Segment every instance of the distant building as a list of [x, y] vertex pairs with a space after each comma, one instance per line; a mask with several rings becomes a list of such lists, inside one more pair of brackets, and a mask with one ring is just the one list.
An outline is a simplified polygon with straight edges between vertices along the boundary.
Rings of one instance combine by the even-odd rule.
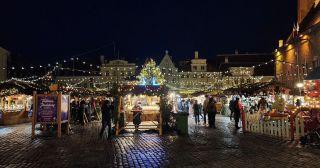
[[111, 83], [118, 82], [130, 81], [136, 77], [136, 69], [137, 67], [135, 63], [128, 63], [128, 61], [117, 59], [119, 60], [113, 60], [108, 62], [106, 61], [101, 65], [100, 70], [101, 75], [105, 78], [106, 81], [110, 81]]
[[273, 58], [273, 54], [263, 53], [250, 53], [241, 54], [237, 51], [233, 54], [221, 54], [217, 55], [219, 62], [219, 70], [225, 74], [223, 78], [222, 85], [222, 89], [226, 89], [232, 87], [240, 87], [243, 85], [256, 83], [261, 82], [267, 82], [271, 81], [274, 77], [274, 65]]
[[3, 81], [7, 79], [7, 68], [8, 58], [10, 54], [8, 51], [1, 47], [0, 48], [0, 81]]
[[169, 85], [174, 87], [178, 90], [183, 90], [190, 93], [195, 91], [199, 91], [205, 89], [212, 88], [219, 89], [221, 86], [219, 82], [221, 81], [221, 72], [207, 72], [207, 59], [199, 59], [199, 54], [196, 50], [194, 58], [190, 61], [180, 61], [180, 63], [183, 67], [179, 70], [175, 67], [170, 56], [167, 51], [161, 62], [159, 66], [164, 74], [166, 80]]
[[191, 71], [194, 72], [207, 72], [207, 63], [206, 61], [208, 60], [204, 59], [200, 59], [199, 56], [199, 54], [197, 50], [195, 53], [195, 58], [191, 60]]
[[[236, 49], [235, 53], [227, 54], [219, 54], [218, 53], [217, 58], [219, 62], [219, 68], [218, 66], [219, 71], [227, 71], [232, 67], [250, 67], [255, 66], [252, 76], [274, 76], [275, 68], [273, 63], [268, 61], [270, 61], [274, 59], [274, 55], [271, 53], [239, 53]], [[258, 66], [256, 65], [262, 64], [266, 64], [264, 63], [269, 62], [269, 64], [267, 65]]]
[[135, 80], [136, 74], [136, 70], [137, 66], [133, 63], [128, 63], [128, 61], [122, 60], [113, 60], [109, 61], [103, 60], [101, 65], [100, 68], [100, 75], [86, 76], [56, 76], [55, 78], [57, 82], [63, 85], [77, 87], [94, 88], [111, 89], [114, 85], [115, 83], [122, 84], [127, 84]]
[[275, 52], [276, 66], [276, 75], [278, 80], [289, 84], [293, 87], [295, 87], [297, 83], [302, 82], [305, 77], [309, 74], [316, 68], [320, 66], [320, 5], [319, 0], [314, 1], [308, 0], [299, 0], [299, 8], [298, 13], [299, 17], [298, 19], [299, 25], [294, 27], [294, 29], [291, 34], [285, 42], [281, 40], [279, 41], [279, 45]]

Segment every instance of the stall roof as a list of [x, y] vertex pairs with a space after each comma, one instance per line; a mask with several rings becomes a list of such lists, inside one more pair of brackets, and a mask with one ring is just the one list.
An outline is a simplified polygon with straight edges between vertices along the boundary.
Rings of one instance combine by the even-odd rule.
[[112, 97], [111, 93], [109, 91], [105, 90], [97, 90], [86, 88], [81, 87], [77, 88], [69, 88], [63, 87], [59, 89], [64, 93], [70, 94], [72, 96], [101, 96]]
[[40, 93], [45, 92], [49, 90], [48, 87], [44, 86], [43, 84], [39, 84], [34, 82], [21, 81], [19, 80], [11, 79], [7, 81], [0, 83], [0, 96], [8, 96], [17, 94], [21, 94], [32, 95], [34, 90], [35, 91], [40, 92]]
[[166, 86], [160, 85], [125, 85], [121, 87], [121, 94], [129, 94], [138, 95], [142, 94], [149, 95], [153, 95], [157, 96], [164, 95], [168, 92], [168, 88]]
[[259, 83], [243, 85], [241, 88], [231, 88], [224, 90], [224, 93], [241, 93], [252, 94], [260, 92], [269, 88], [270, 87], [276, 87], [283, 88], [291, 90], [293, 90], [284, 84], [276, 81], [272, 81], [270, 82]]

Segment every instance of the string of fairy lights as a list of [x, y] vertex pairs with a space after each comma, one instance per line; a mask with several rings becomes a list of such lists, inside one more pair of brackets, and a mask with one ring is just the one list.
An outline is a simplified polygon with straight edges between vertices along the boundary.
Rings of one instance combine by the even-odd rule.
[[[115, 67], [107, 68], [105, 64], [99, 65], [95, 65], [90, 63], [84, 59], [78, 58], [70, 58], [70, 60], [64, 60], [61, 62], [55, 62], [54, 64], [50, 64], [25, 67], [8, 67], [7, 69], [11, 71], [20, 70], [28, 71], [38, 68], [51, 69], [43, 76], [32, 76], [21, 78], [12, 78], [6, 81], [0, 82], [0, 84], [8, 81], [12, 79], [14, 80], [26, 82], [35, 82], [41, 80], [53, 80], [52, 76], [53, 72], [60, 71], [64, 71], [79, 72], [84, 74], [83, 76], [63, 77], [58, 77], [56, 82], [60, 83], [64, 83], [68, 87], [77, 87], [82, 84], [88, 81], [92, 82], [94, 87], [100, 85], [104, 85], [106, 84], [110, 86], [110, 84], [117, 83], [123, 85], [137, 84], [136, 80], [130, 81], [128, 80], [135, 77], [135, 73], [131, 73], [132, 71], [136, 71], [137, 66], [131, 67]], [[258, 82], [264, 77], [262, 76], [254, 76], [248, 75], [248, 71], [250, 71], [255, 68], [265, 66], [271, 63], [280, 63], [284, 65], [288, 65], [294, 68], [307, 68], [307, 65], [301, 65], [283, 61], [277, 60], [271, 60], [264, 63], [259, 64], [248, 67], [238, 67], [240, 71], [238, 73], [243, 75], [234, 76], [230, 70], [223, 71], [219, 72], [187, 72], [181, 71], [179, 72], [177, 68], [162, 68], [163, 74], [167, 80], [168, 83], [172, 84], [190, 86], [213, 85], [217, 86], [224, 89], [237, 85], [237, 83], [242, 83], [238, 80], [246, 80]], [[79, 69], [67, 67], [63, 67], [63, 64], [70, 62], [76, 61], [84, 65], [89, 65], [90, 70]], [[107, 70], [117, 72], [107, 74]], [[296, 74], [288, 74], [291, 76], [296, 76]], [[94, 71], [93, 68], [97, 68]], [[312, 70], [311, 66], [309, 69]], [[281, 76], [285, 74], [280, 74]]]

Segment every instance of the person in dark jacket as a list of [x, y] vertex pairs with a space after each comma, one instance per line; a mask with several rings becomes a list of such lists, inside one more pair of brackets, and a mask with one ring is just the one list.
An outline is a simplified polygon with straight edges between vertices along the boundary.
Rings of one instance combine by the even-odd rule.
[[140, 101], [138, 104], [134, 106], [132, 110], [133, 114], [133, 123], [135, 126], [135, 130], [137, 133], [140, 123], [141, 125], [141, 119], [142, 109]]
[[239, 98], [237, 97], [234, 103], [234, 114], [235, 124], [235, 128], [238, 129], [240, 128], [238, 125], [241, 113], [241, 105], [239, 101]]
[[216, 103], [212, 97], [209, 100], [207, 108], [209, 121], [209, 127], [212, 128], [216, 128], [215, 123], [215, 118], [217, 110], [216, 109]]
[[101, 110], [102, 112], [102, 127], [100, 133], [100, 135], [101, 139], [106, 128], [107, 125], [108, 127], [108, 139], [112, 138], [111, 137], [111, 114], [112, 112], [110, 102], [109, 100], [105, 100], [102, 104]]
[[196, 124], [200, 124], [200, 118], [199, 120], [200, 112], [200, 108], [198, 103], [196, 99], [195, 102], [193, 105], [193, 109], [194, 113], [195, 121]]
[[78, 116], [80, 124], [84, 125], [85, 123], [85, 117], [84, 119], [85, 112], [85, 108], [86, 104], [84, 100], [85, 99], [82, 99], [79, 106]]
[[77, 118], [77, 111], [78, 109], [76, 101], [74, 100], [71, 104], [71, 118], [74, 124], [75, 122], [76, 124]]

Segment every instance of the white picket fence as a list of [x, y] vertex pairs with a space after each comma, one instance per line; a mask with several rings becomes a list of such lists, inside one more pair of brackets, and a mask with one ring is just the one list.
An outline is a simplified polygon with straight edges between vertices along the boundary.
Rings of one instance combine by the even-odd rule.
[[[291, 125], [289, 121], [289, 118], [285, 118], [280, 120], [270, 120], [266, 121], [258, 120], [250, 120], [250, 115], [252, 114], [246, 113], [245, 118], [246, 127], [246, 131], [249, 132], [267, 135], [287, 140], [291, 140], [291, 133], [292, 135], [291, 129]], [[295, 124], [294, 139], [298, 141], [301, 136], [304, 136], [304, 126], [303, 117], [302, 119], [296, 118], [294, 124]]]

